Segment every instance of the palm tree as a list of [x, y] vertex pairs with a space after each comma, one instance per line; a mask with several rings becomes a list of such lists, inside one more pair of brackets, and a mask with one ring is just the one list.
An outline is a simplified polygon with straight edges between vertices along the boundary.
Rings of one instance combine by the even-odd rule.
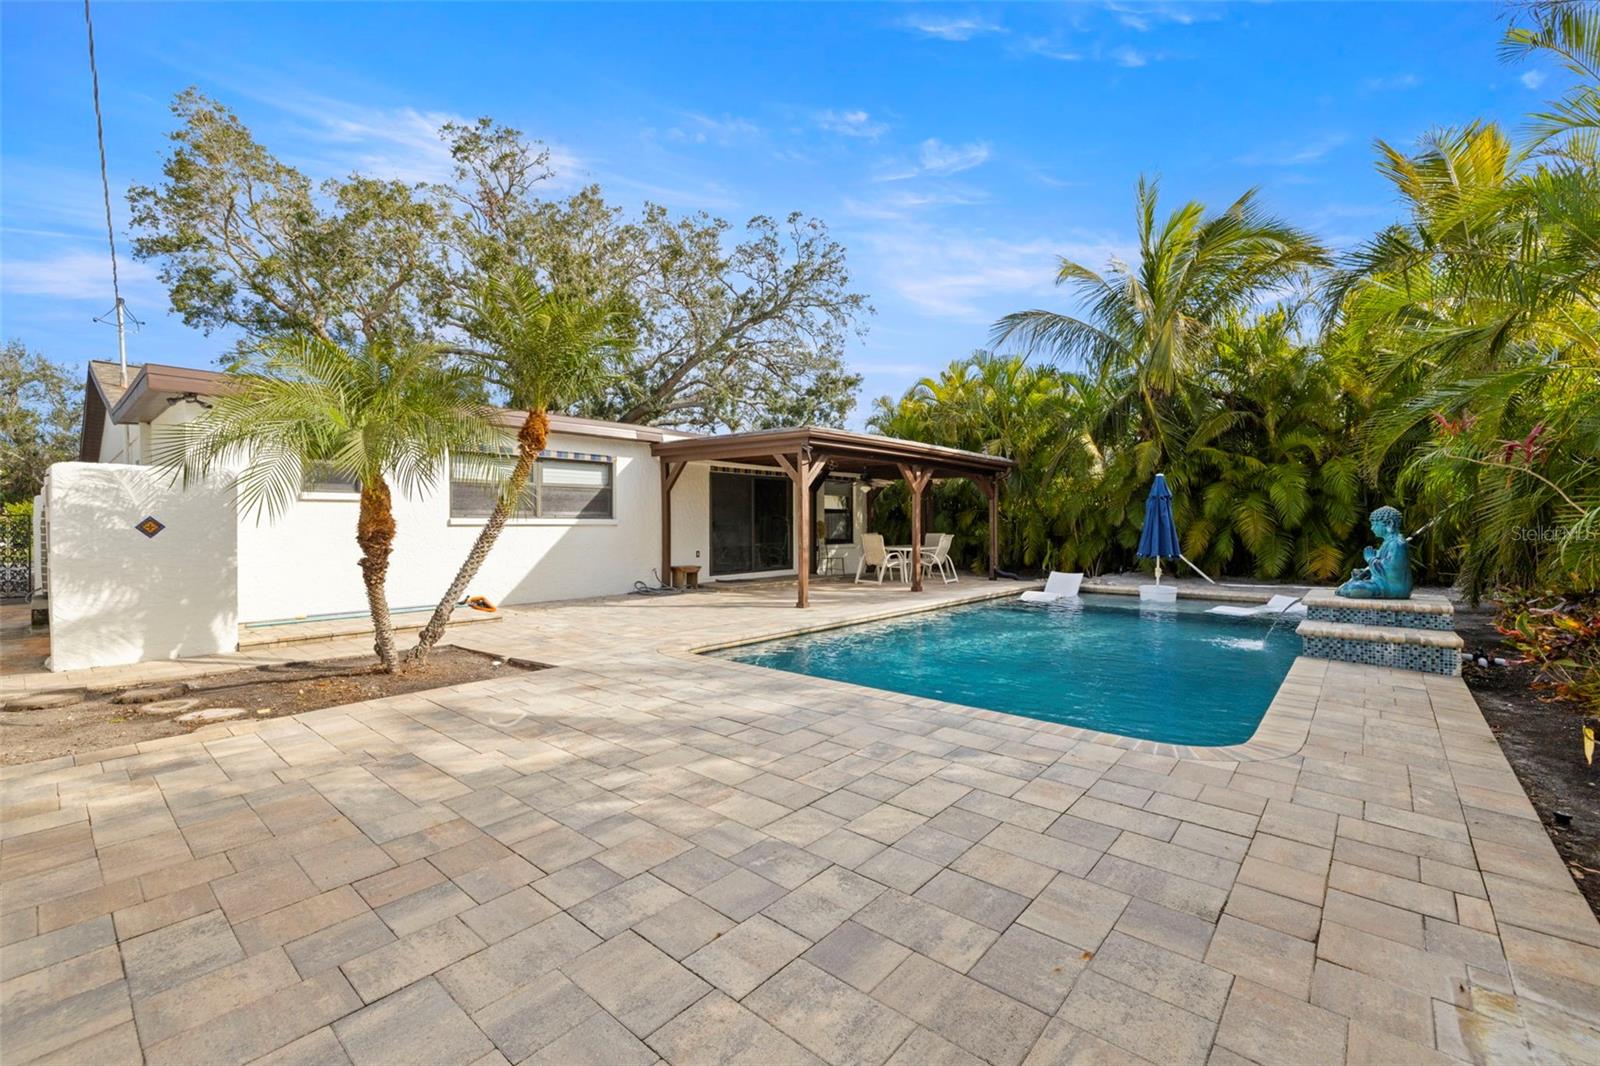
[[1263, 213], [1251, 189], [1221, 213], [1207, 214], [1204, 205], [1193, 200], [1159, 220], [1157, 182], [1141, 179], [1136, 193], [1139, 260], [1131, 265], [1113, 259], [1106, 275], [1064, 257], [1059, 262], [1056, 284], [1071, 286], [1085, 303], [1085, 316], [1036, 309], [1006, 315], [994, 326], [993, 342], [1018, 341], [1028, 351], [1043, 351], [1059, 359], [1079, 358], [1105, 383], [1124, 392], [1139, 408], [1141, 439], [1162, 439], [1169, 414], [1167, 399], [1207, 351], [1211, 331], [1229, 315], [1303, 279], [1309, 270], [1327, 264], [1327, 254], [1311, 235]]
[[375, 652], [386, 672], [398, 665], [384, 585], [396, 532], [390, 492], [414, 495], [434, 484], [451, 450], [492, 448], [499, 435], [479, 399], [480, 384], [470, 374], [443, 364], [436, 349], [426, 345], [373, 342], [349, 349], [322, 338], [299, 336], [268, 341], [252, 352], [205, 415], [164, 433], [157, 441], [155, 461], [189, 482], [225, 470], [234, 472], [242, 512], [277, 518], [296, 501], [310, 469], [360, 486], [356, 535], [364, 584], [374, 628]]
[[467, 351], [464, 359], [504, 395], [511, 408], [524, 412], [516, 437], [516, 455], [496, 503], [472, 547], [409, 655], [421, 662], [442, 635], [451, 613], [488, 555], [509, 518], [522, 503], [534, 464], [547, 443], [549, 412], [593, 398], [608, 385], [617, 356], [624, 355], [632, 340], [626, 317], [611, 307], [580, 295], [545, 290], [532, 272], [518, 265], [501, 277], [487, 280], [467, 308], [466, 330], [479, 346]]
[[1534, 27], [1510, 27], [1502, 43], [1502, 57], [1511, 61], [1539, 55], [1553, 55], [1577, 80], [1548, 111], [1532, 115], [1529, 125], [1534, 147], [1582, 165], [1593, 166], [1600, 149], [1600, 5], [1589, 0], [1537, 0], [1519, 5], [1533, 21]]
[[[1432, 132], [1413, 154], [1380, 144], [1380, 169], [1396, 185], [1411, 215], [1354, 251], [1328, 291], [1339, 336], [1369, 353], [1381, 400], [1364, 434], [1368, 477], [1415, 493], [1443, 523], [1431, 535], [1460, 560], [1461, 583], [1474, 597], [1494, 586], [1548, 582], [1565, 588], [1595, 583], [1600, 557], [1590, 532], [1600, 521], [1600, 465], [1591, 461], [1600, 429], [1591, 413], [1600, 405], [1600, 168], [1572, 157], [1519, 154], [1496, 125], [1478, 124]], [[1528, 538], [1531, 529], [1568, 529], [1559, 545]], [[1527, 448], [1507, 449], [1508, 442], [1525, 440]]]

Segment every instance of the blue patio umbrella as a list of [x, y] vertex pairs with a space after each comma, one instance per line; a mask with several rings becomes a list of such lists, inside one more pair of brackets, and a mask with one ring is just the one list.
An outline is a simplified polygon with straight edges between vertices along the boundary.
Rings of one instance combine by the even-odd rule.
[[1156, 559], [1155, 576], [1158, 585], [1161, 577], [1161, 558], [1181, 558], [1181, 551], [1171, 506], [1172, 495], [1167, 485], [1163, 474], [1157, 473], [1147, 498], [1143, 528], [1137, 550], [1138, 557]]

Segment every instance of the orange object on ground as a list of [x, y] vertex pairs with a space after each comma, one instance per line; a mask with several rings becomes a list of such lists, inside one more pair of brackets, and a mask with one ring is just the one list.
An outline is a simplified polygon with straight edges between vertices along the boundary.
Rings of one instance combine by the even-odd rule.
[[491, 613], [498, 611], [495, 605], [485, 597], [481, 596], [470, 596], [464, 601], [465, 605], [475, 610]]

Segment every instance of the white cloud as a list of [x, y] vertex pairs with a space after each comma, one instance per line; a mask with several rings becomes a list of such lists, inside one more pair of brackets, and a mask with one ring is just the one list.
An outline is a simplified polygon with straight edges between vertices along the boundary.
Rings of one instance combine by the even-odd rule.
[[948, 145], [934, 137], [922, 142], [919, 148], [919, 160], [921, 169], [928, 173], [948, 175], [971, 169], [981, 165], [990, 158], [991, 150], [988, 142], [974, 142], [963, 145]]
[[1148, 54], [1129, 46], [1119, 46], [1111, 51], [1110, 56], [1118, 65], [1128, 68], [1137, 68], [1147, 66], [1151, 58]]
[[1105, 5], [1106, 9], [1117, 16], [1123, 26], [1141, 32], [1147, 32], [1154, 24], [1167, 23], [1187, 26], [1204, 21], [1214, 21], [1222, 18], [1220, 6], [1203, 3], [1188, 2], [1182, 3], [1123, 3], [1112, 0]]
[[1035, 305], [1063, 306], [1066, 296], [1057, 292], [1054, 282], [1061, 255], [1100, 269], [1110, 257], [1127, 257], [1133, 250], [1105, 237], [1082, 235], [1069, 239], [1038, 238], [1017, 240], [978, 234], [951, 233], [948, 229], [921, 225], [894, 228], [867, 235], [864, 245], [878, 275], [892, 292], [928, 315], [990, 325], [1001, 314]]
[[1020, 43], [1020, 51], [1027, 54], [1059, 61], [1077, 61], [1083, 58], [1082, 53], [1074, 51], [1056, 43], [1049, 38], [1039, 37], [1026, 37]]
[[1251, 166], [1296, 166], [1316, 162], [1349, 140], [1343, 133], [1334, 133], [1303, 144], [1282, 144], [1271, 149], [1249, 153], [1236, 159], [1239, 164]]
[[873, 120], [869, 112], [862, 110], [835, 111], [830, 109], [818, 113], [815, 117], [816, 124], [823, 130], [845, 136], [875, 140], [888, 130], [888, 124]]
[[1531, 90], [1538, 89], [1546, 80], [1547, 76], [1544, 72], [1536, 70], [1531, 70], [1524, 73], [1520, 76], [1521, 83], [1527, 88]]
[[979, 190], [961, 189], [938, 189], [934, 190], [901, 190], [870, 199], [846, 197], [843, 202], [845, 210], [858, 217], [883, 220], [908, 218], [927, 208], [978, 204], [988, 200], [987, 194]]
[[[7, 255], [0, 264], [0, 286], [8, 295], [41, 297], [101, 303], [110, 308], [114, 303], [108, 251], [103, 248], [96, 250], [85, 247], [67, 250], [29, 260]], [[163, 308], [166, 300], [161, 292], [155, 270], [150, 265], [130, 259], [125, 248], [117, 260], [122, 293], [132, 308], [143, 316], [155, 310], [157, 300]]]
[[684, 113], [682, 124], [666, 130], [665, 138], [673, 142], [701, 144], [710, 143], [726, 146], [755, 139], [761, 135], [761, 128], [749, 120], [735, 116], [715, 117], [693, 112]]
[[1413, 73], [1404, 73], [1395, 75], [1367, 78], [1362, 81], [1361, 88], [1368, 92], [1402, 91], [1416, 87], [1421, 83], [1420, 77]]
[[[305, 162], [319, 174], [341, 174], [356, 171], [375, 177], [414, 182], [450, 182], [455, 165], [446, 146], [437, 133], [445, 123], [472, 124], [472, 120], [455, 113], [404, 106], [388, 108], [358, 104], [316, 94], [263, 90], [258, 86], [242, 91], [260, 102], [294, 116], [302, 124], [299, 131], [317, 154]], [[576, 187], [583, 179], [586, 164], [572, 151], [563, 145], [547, 143], [552, 187]], [[273, 140], [287, 143], [287, 137]]]
[[978, 36], [1005, 33], [1004, 27], [979, 16], [954, 16], [923, 13], [910, 15], [901, 20], [901, 25], [920, 34], [948, 41], [966, 41]]

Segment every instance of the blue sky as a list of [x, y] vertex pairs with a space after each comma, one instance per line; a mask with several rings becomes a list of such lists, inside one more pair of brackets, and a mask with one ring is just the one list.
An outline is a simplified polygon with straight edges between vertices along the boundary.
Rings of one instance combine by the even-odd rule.
[[[1503, 66], [1496, 57], [1500, 8], [1490, 4], [1132, 4], [851, 6], [847, 5], [97, 4], [97, 46], [125, 296], [144, 327], [130, 338], [130, 360], [209, 366], [228, 341], [188, 329], [171, 314], [153, 269], [126, 256], [126, 186], [158, 174], [173, 94], [191, 84], [227, 102], [279, 156], [318, 178], [357, 170], [421, 180], [444, 177], [448, 165], [431, 131], [446, 119], [491, 115], [549, 143], [556, 167], [551, 196], [593, 181], [630, 207], [652, 199], [678, 211], [705, 209], [734, 221], [797, 210], [822, 217], [848, 249], [854, 278], [878, 310], [849, 359], [866, 377], [860, 408], [984, 344], [990, 323], [1006, 311], [1062, 304], [1050, 283], [1058, 254], [1099, 264], [1130, 245], [1133, 185], [1140, 174], [1160, 175], [1165, 196], [1221, 204], [1256, 185], [1274, 210], [1344, 247], [1395, 216], [1394, 200], [1371, 166], [1374, 137], [1408, 144], [1430, 127], [1488, 117], [1513, 125], [1552, 90], [1543, 69]], [[112, 306], [81, 9], [76, 3], [4, 4], [0, 11], [0, 330], [66, 363], [115, 356], [114, 331], [91, 320]]]

